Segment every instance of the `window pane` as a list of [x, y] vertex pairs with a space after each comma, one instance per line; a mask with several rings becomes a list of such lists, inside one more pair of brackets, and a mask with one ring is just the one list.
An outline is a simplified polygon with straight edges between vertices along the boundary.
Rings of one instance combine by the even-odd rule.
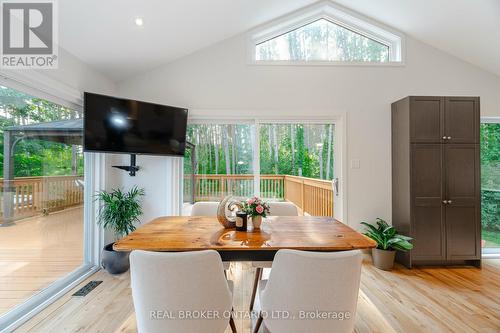
[[0, 294], [0, 314], [3, 314], [58, 279], [63, 277], [83, 264], [83, 178], [82, 123], [81, 113], [0, 85], [0, 151], [2, 155], [2, 162], [0, 166], [3, 177], [1, 184], [0, 255], [0, 281], [3, 288]]
[[260, 61], [273, 60], [306, 61], [329, 61], [362, 62], [385, 62], [389, 61], [389, 48], [388, 46], [324, 19], [321, 19], [314, 22], [269, 40], [261, 43], [256, 46], [256, 60]]
[[330, 180], [334, 178], [333, 171], [333, 125], [327, 124], [297, 124], [262, 124], [260, 127], [260, 166], [262, 175], [269, 174], [283, 174]]
[[481, 124], [481, 186], [482, 210], [481, 214], [483, 247], [488, 248], [497, 248], [500, 252], [500, 123], [489, 123], [485, 124]]
[[296, 123], [292, 124], [260, 124], [260, 193], [263, 198], [278, 201], [288, 201], [294, 203], [302, 213], [317, 216], [333, 216], [333, 193], [331, 181], [334, 177], [334, 149], [334, 124], [307, 124]]
[[[184, 159], [184, 173], [188, 181], [184, 183], [184, 192], [185, 202], [194, 201], [218, 201], [228, 194], [240, 197], [248, 197], [254, 194], [253, 159], [254, 136], [255, 126], [246, 124], [189, 124], [187, 132], [187, 140], [195, 146], [194, 150], [190, 149]], [[190, 178], [191, 173], [195, 174], [194, 194], [191, 193]], [[191, 156], [194, 155], [194, 169], [193, 171]]]

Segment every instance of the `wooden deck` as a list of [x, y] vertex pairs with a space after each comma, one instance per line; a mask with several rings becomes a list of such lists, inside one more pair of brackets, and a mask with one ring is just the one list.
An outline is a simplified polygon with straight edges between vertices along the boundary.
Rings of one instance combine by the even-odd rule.
[[83, 207], [75, 207], [52, 213], [46, 216], [36, 216], [17, 221], [12, 225], [0, 227], [0, 315], [11, 309], [51, 283], [72, 271], [82, 264], [83, 258]]
[[[380, 271], [371, 265], [371, 260], [367, 255], [363, 266], [355, 329], [356, 333], [375, 332], [389, 333], [402, 332], [406, 333], [421, 332], [482, 332], [489, 333], [498, 332], [500, 327], [500, 259], [483, 260], [483, 269], [464, 267], [442, 268], [420, 268], [409, 270], [401, 266], [390, 272]], [[102, 270], [86, 280], [103, 280], [102, 284], [84, 298], [70, 297], [72, 291], [19, 328], [16, 332], [20, 333], [92, 332], [127, 333], [137, 332], [128, 273], [118, 277], [111, 276]], [[235, 312], [248, 309], [254, 270], [248, 263], [233, 263], [228, 276], [235, 284], [233, 301]], [[246, 319], [236, 319], [236, 325], [239, 333], [250, 333], [252, 322]]]

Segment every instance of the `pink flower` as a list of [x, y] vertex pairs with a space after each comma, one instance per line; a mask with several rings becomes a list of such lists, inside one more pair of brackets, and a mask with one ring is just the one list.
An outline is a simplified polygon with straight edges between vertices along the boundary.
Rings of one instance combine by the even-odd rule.
[[249, 199], [248, 198], [247, 203], [250, 205], [254, 204], [255, 200], [252, 198], [253, 199]]
[[262, 214], [264, 212], [264, 208], [260, 205], [259, 205], [255, 208], [257, 213]]

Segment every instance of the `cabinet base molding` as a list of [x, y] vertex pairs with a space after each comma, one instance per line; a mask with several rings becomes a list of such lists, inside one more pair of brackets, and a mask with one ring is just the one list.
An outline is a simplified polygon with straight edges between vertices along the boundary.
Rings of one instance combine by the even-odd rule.
[[481, 259], [465, 260], [416, 260], [414, 259], [410, 262], [396, 258], [396, 262], [397, 262], [408, 268], [425, 266], [448, 267], [457, 267], [470, 266], [478, 268], [481, 268]]

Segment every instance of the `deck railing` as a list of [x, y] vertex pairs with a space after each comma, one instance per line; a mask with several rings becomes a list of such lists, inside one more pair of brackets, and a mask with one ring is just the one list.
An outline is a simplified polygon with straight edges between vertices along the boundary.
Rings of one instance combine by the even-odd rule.
[[[13, 198], [11, 199], [14, 216], [12, 218], [17, 219], [35, 215], [41, 213], [47, 213], [83, 203], [83, 176], [50, 176], [48, 177], [23, 177], [15, 178], [11, 183]], [[0, 216], [3, 217], [4, 201], [3, 189], [4, 185], [3, 179], [0, 178], [1, 197], [0, 200]]]
[[[292, 202], [303, 212], [316, 216], [333, 216], [333, 193], [331, 182], [324, 180], [302, 177], [286, 175], [260, 175], [260, 189], [261, 197], [267, 199], [280, 200], [284, 200]], [[195, 184], [193, 201], [217, 201], [227, 195], [232, 195], [242, 197], [248, 197], [254, 194], [254, 175], [205, 175], [199, 174], [194, 177]], [[188, 194], [191, 193], [191, 177], [186, 175], [184, 183], [184, 193]]]

